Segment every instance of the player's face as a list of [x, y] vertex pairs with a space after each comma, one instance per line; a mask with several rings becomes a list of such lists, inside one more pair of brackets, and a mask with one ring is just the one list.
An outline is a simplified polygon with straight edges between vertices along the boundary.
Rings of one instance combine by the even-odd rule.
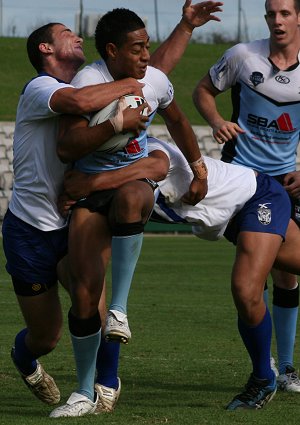
[[85, 58], [84, 53], [82, 48], [83, 40], [73, 32], [69, 29], [63, 25], [54, 25], [52, 32], [53, 42], [52, 46], [54, 50], [57, 60], [66, 62], [67, 61], [78, 64], [78, 67], [85, 62]]
[[110, 61], [111, 69], [114, 78], [119, 79], [129, 77], [140, 79], [144, 78], [150, 57], [149, 48], [149, 37], [145, 28], [144, 28], [128, 33], [126, 42], [119, 48], [114, 45], [113, 56], [114, 56], [112, 61]]
[[266, 5], [266, 13], [265, 18], [270, 31], [271, 42], [277, 45], [283, 47], [295, 42], [299, 42], [300, 33], [299, 32], [300, 18], [300, 14], [295, 8], [295, 4], [294, 0], [267, 0]]

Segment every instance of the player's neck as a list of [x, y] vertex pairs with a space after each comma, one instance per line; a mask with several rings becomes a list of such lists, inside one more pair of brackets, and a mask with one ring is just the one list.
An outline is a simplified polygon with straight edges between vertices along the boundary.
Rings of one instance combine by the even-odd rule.
[[70, 83], [72, 79], [73, 79], [77, 72], [77, 67], [62, 65], [61, 67], [57, 62], [55, 66], [48, 65], [50, 66], [44, 66], [44, 71], [48, 74], [59, 80], [63, 81], [67, 83]]
[[286, 70], [294, 65], [299, 62], [298, 58], [300, 47], [300, 43], [296, 43], [291, 45], [285, 46], [280, 46], [273, 44], [270, 45], [270, 53], [269, 58], [276, 67], [281, 70]]

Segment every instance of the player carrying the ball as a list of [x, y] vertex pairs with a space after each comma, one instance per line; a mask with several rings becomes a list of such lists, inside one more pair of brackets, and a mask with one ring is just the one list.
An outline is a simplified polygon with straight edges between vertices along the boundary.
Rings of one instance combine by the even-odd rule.
[[[94, 381], [96, 358], [101, 336], [101, 327], [105, 328], [106, 339], [118, 340], [127, 343], [131, 336], [127, 318], [127, 301], [133, 275], [141, 249], [144, 229], [154, 204], [153, 190], [157, 184], [147, 179], [129, 181], [118, 188], [107, 191], [99, 191], [85, 197], [74, 205], [69, 228], [69, 255], [72, 278], [71, 294], [72, 304], [69, 314], [69, 325], [75, 357], [79, 387], [71, 396], [66, 404], [56, 409], [51, 413], [50, 417], [76, 416], [94, 411], [96, 402], [94, 396]], [[77, 74], [71, 83], [77, 87], [110, 82], [128, 77], [134, 77], [143, 84], [142, 93], [151, 111], [146, 126], [150, 124], [156, 112], [163, 117], [170, 133], [187, 160], [193, 172], [194, 177], [184, 198], [187, 203], [194, 205], [206, 196], [207, 188], [207, 171], [199, 149], [195, 135], [187, 119], [175, 102], [172, 85], [164, 73], [148, 65], [150, 57], [149, 48], [149, 38], [143, 21], [133, 12], [127, 9], [119, 8], [107, 13], [99, 21], [95, 33], [96, 47], [102, 59], [87, 66]], [[90, 174], [116, 169], [126, 166], [148, 155], [146, 131], [138, 128], [137, 135], [122, 151], [110, 154], [95, 149], [100, 146], [98, 126], [90, 127], [88, 117], [69, 116], [62, 122], [58, 146], [58, 153], [62, 161], [67, 162], [75, 161], [75, 168]], [[101, 322], [98, 310], [98, 304], [102, 289], [100, 284], [104, 279], [110, 256], [112, 254], [112, 297], [105, 326]], [[113, 122], [113, 127], [119, 134], [124, 130], [118, 118]], [[81, 159], [76, 150], [81, 150], [86, 147], [86, 156]]]

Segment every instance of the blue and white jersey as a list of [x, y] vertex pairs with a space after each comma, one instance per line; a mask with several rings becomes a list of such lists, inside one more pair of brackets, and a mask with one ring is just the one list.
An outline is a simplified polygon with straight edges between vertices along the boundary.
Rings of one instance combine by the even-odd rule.
[[[125, 148], [121, 151], [113, 153], [107, 153], [95, 151], [79, 160], [75, 164], [75, 168], [87, 173], [96, 173], [100, 171], [107, 171], [113, 169], [124, 167], [137, 160], [148, 155], [147, 140], [147, 136], [146, 131], [142, 131], [139, 136], [129, 141]], [[172, 102], [174, 94], [172, 85], [165, 74], [155, 68], [148, 66], [145, 77], [139, 82], [144, 83], [143, 94], [151, 109], [147, 126], [149, 126], [158, 108], [163, 110]], [[79, 87], [110, 82], [114, 81], [104, 61], [99, 60], [83, 68], [74, 78], [71, 83], [76, 87]]]
[[169, 159], [170, 163], [168, 174], [163, 181], [158, 182], [159, 186], [155, 193], [156, 199], [153, 212], [150, 220], [169, 223], [176, 223], [196, 225], [201, 238], [209, 240], [216, 240], [222, 237], [225, 230], [230, 219], [241, 210], [247, 201], [254, 195], [257, 186], [255, 174], [253, 170], [246, 167], [237, 166], [230, 164], [208, 157], [204, 157], [205, 162], [208, 170], [208, 191], [206, 197], [194, 206], [182, 202], [181, 198], [189, 189], [189, 185], [193, 178], [193, 174], [186, 160], [176, 145], [164, 142], [154, 138], [149, 137], [148, 142], [149, 152], [157, 150], [163, 151]]
[[236, 122], [245, 132], [233, 140], [226, 143], [223, 148], [222, 157], [224, 161], [247, 166], [273, 176], [287, 173], [296, 170], [296, 156], [299, 139], [300, 125], [300, 67], [298, 63], [284, 71], [278, 69], [269, 59], [270, 52], [269, 45], [269, 38], [248, 43], [241, 43], [227, 50], [224, 55], [210, 70], [210, 75], [213, 85], [222, 92], [232, 87], [232, 100], [233, 110], [232, 121]]
[[66, 167], [59, 159], [56, 152], [58, 134], [59, 114], [52, 110], [50, 106], [51, 97], [56, 90], [71, 86], [43, 73], [32, 80], [24, 87], [18, 104], [13, 144], [14, 156], [13, 160], [14, 180], [13, 190], [9, 208], [14, 215], [25, 222], [43, 231], [49, 231], [61, 228], [66, 225], [66, 221], [59, 213], [57, 207], [57, 198], [63, 187], [63, 180]]

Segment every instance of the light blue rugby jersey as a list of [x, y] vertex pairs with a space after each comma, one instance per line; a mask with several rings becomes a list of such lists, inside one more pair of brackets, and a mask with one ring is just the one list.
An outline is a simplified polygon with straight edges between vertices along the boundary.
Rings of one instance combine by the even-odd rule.
[[[129, 140], [124, 150], [113, 153], [106, 153], [95, 151], [76, 162], [74, 167], [83, 172], [90, 173], [96, 173], [100, 171], [106, 171], [126, 166], [140, 158], [148, 156], [147, 139], [147, 134], [144, 130], [140, 135], [132, 140]], [[164, 109], [172, 102], [174, 94], [172, 85], [167, 76], [158, 69], [148, 66], [145, 77], [139, 81], [145, 84], [143, 88], [143, 95], [150, 107], [151, 111], [149, 117], [148, 127], [153, 119], [158, 108]], [[76, 75], [72, 81], [72, 85], [78, 87], [114, 81], [103, 60], [99, 60], [85, 67]]]
[[233, 110], [232, 121], [237, 122], [240, 127], [245, 130], [244, 134], [238, 135], [237, 139], [225, 143], [222, 153], [222, 159], [227, 162], [247, 166], [274, 176], [296, 170], [296, 159], [300, 127], [300, 69], [299, 62], [285, 71], [279, 70], [268, 58], [270, 53], [269, 46], [269, 38], [248, 43], [241, 43], [226, 51], [224, 55], [210, 70], [210, 76], [213, 84], [218, 90], [223, 91], [232, 87], [232, 102]]

